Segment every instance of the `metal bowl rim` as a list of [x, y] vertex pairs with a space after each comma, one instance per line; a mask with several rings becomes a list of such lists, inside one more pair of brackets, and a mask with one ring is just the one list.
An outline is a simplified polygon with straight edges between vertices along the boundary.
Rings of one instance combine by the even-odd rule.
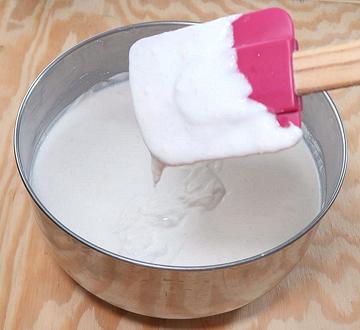
[[23, 183], [26, 189], [37, 206], [52, 222], [67, 234], [82, 244], [102, 254], [115, 259], [140, 266], [164, 270], [183, 271], [206, 271], [237, 266], [256, 261], [271, 255], [289, 246], [306, 234], [320, 221], [329, 209], [335, 200], [341, 188], [345, 176], [348, 158], [347, 151], [347, 145], [344, 128], [336, 106], [330, 97], [327, 92], [322, 92], [335, 115], [337, 123], [340, 129], [342, 144], [342, 163], [340, 175], [336, 186], [334, 192], [326, 205], [321, 210], [317, 216], [305, 227], [295, 235], [284, 242], [262, 253], [246, 258], [235, 261], [219, 264], [200, 266], [176, 266], [159, 264], [141, 261], [117, 254], [102, 248], [81, 237], [68, 228], [53, 216], [45, 206], [41, 202], [33, 190], [29, 181], [26, 177], [19, 154], [19, 135], [23, 114], [25, 111], [27, 102], [33, 91], [39, 83], [55, 65], [67, 56], [85, 45], [96, 40], [113, 34], [143, 27], [161, 25], [159, 26], [174, 25], [184, 26], [197, 23], [188, 21], [155, 21], [130, 25], [113, 29], [93, 36], [85, 40], [59, 55], [45, 68], [31, 84], [21, 104], [16, 117], [13, 140], [14, 151], [17, 168]]

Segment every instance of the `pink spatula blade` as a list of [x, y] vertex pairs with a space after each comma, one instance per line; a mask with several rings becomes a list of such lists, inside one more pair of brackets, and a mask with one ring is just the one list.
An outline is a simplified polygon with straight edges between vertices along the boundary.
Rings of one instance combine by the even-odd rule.
[[233, 22], [234, 43], [237, 53], [237, 62], [239, 71], [243, 73], [250, 83], [253, 89], [251, 98], [266, 105], [269, 111], [275, 113], [281, 126], [287, 127], [291, 122], [299, 127], [301, 124], [301, 116], [302, 104], [301, 99], [295, 92], [292, 63], [292, 54], [297, 48], [297, 42], [294, 35], [294, 29], [292, 19], [284, 10], [277, 8], [271, 8], [242, 15], [238, 19]]

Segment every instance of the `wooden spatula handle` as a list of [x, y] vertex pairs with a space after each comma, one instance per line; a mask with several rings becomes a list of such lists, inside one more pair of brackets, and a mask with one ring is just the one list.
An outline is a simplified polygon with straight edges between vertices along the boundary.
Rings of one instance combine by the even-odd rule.
[[360, 84], [360, 41], [353, 42], [340, 45], [336, 45], [302, 51], [298, 51], [293, 54], [293, 65], [296, 93], [299, 95], [325, 90], [330, 90]]

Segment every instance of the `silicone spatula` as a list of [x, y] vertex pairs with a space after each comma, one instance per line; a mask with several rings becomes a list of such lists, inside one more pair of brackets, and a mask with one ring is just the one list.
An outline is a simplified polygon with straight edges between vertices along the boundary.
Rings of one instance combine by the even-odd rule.
[[266, 105], [269, 111], [275, 113], [279, 124], [285, 127], [292, 123], [300, 127], [301, 121], [302, 100], [300, 96], [309, 93], [360, 84], [360, 42], [354, 42], [343, 45], [331, 46], [303, 51], [298, 51], [298, 45], [294, 35], [294, 26], [291, 17], [283, 10], [279, 8], [270, 8], [264, 10], [248, 13], [241, 16], [233, 22], [234, 46], [237, 53], [237, 64], [240, 72], [244, 74], [252, 86], [251, 98]]

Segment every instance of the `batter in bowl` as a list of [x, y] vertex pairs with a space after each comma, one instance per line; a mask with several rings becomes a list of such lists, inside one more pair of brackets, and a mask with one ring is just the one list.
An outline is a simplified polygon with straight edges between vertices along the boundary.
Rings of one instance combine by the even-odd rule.
[[94, 244], [117, 254], [138, 260], [168, 265], [191, 266], [218, 264], [250, 257], [264, 252], [286, 241], [310, 223], [320, 209], [321, 197], [319, 174], [312, 154], [304, 140], [291, 148], [275, 153], [230, 158], [218, 161], [207, 161], [187, 166], [167, 167], [160, 182], [154, 187], [149, 167], [150, 155], [144, 143], [135, 118], [129, 84], [126, 75], [120, 75], [107, 82], [97, 85], [70, 105], [44, 136], [40, 145], [33, 165], [32, 182], [36, 193], [46, 208], [61, 222], [75, 233]]

